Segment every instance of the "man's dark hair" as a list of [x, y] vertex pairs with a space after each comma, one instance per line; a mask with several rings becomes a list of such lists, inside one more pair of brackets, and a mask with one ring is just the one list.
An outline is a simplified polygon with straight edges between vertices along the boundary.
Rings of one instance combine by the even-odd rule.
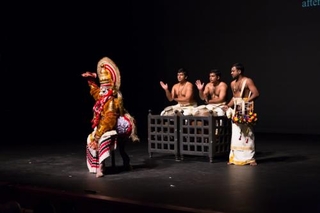
[[217, 76], [221, 78], [221, 74], [222, 75], [220, 71], [221, 70], [215, 69], [211, 69], [213, 70], [210, 70], [209, 74], [213, 73]]
[[182, 68], [178, 69], [177, 73], [182, 73], [186, 76], [184, 77], [188, 77], [188, 71], [186, 69]]
[[234, 63], [232, 67], [236, 67], [237, 70], [241, 70], [241, 74], [244, 74], [245, 69], [243, 64], [241, 63], [235, 63], [235, 65]]

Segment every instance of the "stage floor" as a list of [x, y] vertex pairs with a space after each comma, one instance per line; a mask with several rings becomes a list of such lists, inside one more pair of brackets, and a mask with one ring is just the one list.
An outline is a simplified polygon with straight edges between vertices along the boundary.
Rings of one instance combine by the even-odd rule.
[[[50, 193], [71, 194], [75, 196], [82, 196], [107, 202], [114, 202], [125, 205], [131, 204], [158, 208], [157, 212], [207, 212], [242, 213], [297, 212], [320, 212], [320, 136], [265, 134], [256, 134], [256, 152], [257, 166], [241, 166], [227, 165], [227, 156], [215, 157], [213, 164], [205, 157], [185, 156], [184, 161], [176, 161], [173, 155], [154, 153], [153, 157], [149, 158], [147, 141], [128, 144], [126, 150], [131, 159], [132, 171], [122, 171], [122, 159], [116, 151], [116, 169], [111, 168], [111, 159], [107, 159], [107, 173], [103, 178], [98, 178], [88, 172], [85, 159], [85, 141], [43, 141], [43, 143], [31, 143], [26, 141], [22, 144], [7, 143], [2, 145], [0, 152], [0, 181], [3, 185], [14, 189], [15, 195], [9, 192], [7, 196], [14, 196], [18, 199], [23, 199], [16, 192], [39, 191]], [[122, 211], [115, 208], [112, 212], [120, 212]], [[2, 199], [5, 197], [2, 189]], [[23, 201], [19, 200], [24, 205]]]

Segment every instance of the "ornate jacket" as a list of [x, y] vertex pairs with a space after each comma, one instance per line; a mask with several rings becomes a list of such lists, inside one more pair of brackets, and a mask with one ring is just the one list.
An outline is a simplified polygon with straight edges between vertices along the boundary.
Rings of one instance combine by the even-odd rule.
[[99, 138], [106, 132], [112, 130], [116, 130], [118, 117], [123, 114], [123, 109], [122, 98], [117, 97], [117, 91], [109, 87], [106, 91], [101, 91], [101, 88], [93, 81], [89, 79], [88, 83], [90, 87], [90, 93], [93, 97], [96, 102], [93, 108], [92, 128], [96, 127], [96, 131], [94, 137]]

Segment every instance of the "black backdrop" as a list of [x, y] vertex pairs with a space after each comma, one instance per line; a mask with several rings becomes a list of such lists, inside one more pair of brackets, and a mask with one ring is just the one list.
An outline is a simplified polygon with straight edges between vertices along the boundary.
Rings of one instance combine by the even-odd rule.
[[249, 0], [189, 1], [168, 0], [145, 3], [137, 1], [106, 1], [102, 4], [88, 3], [79, 3], [72, 5], [52, 3], [33, 4], [29, 2], [21, 4], [9, 4], [1, 8], [1, 65], [2, 81], [1, 88], [3, 121], [5, 128], [3, 134], [17, 137], [32, 138], [36, 140], [65, 138], [78, 141], [84, 138], [90, 131], [91, 108], [93, 104], [86, 81], [79, 75], [86, 70], [95, 71], [98, 60], [105, 56], [112, 58], [120, 69], [122, 81], [121, 87], [126, 107], [137, 119], [140, 136], [146, 141], [147, 135], [147, 117], [149, 108], [157, 114], [169, 104], [159, 84], [160, 79], [172, 86], [176, 81], [177, 68], [184, 67], [190, 71], [190, 81], [194, 82], [198, 79], [207, 82], [210, 68], [219, 68], [223, 73], [223, 79], [229, 84], [231, 80], [230, 71], [231, 65], [236, 62], [242, 62], [246, 68], [246, 74], [254, 80], [261, 94], [256, 104], [256, 110], [259, 115], [259, 123], [256, 128], [256, 132], [318, 134], [320, 127], [320, 116], [317, 105], [317, 88], [319, 84], [320, 50], [320, 6], [302, 7], [303, 1], [266, 1], [257, 3]]

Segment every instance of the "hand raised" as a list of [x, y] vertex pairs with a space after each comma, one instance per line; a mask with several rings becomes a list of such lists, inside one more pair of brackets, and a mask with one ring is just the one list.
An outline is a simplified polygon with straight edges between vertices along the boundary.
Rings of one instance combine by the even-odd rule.
[[96, 78], [97, 76], [97, 74], [96, 73], [88, 72], [89, 71], [86, 72], [81, 74], [83, 78], [84, 77], [91, 77]]
[[166, 90], [168, 89], [168, 85], [161, 81], [160, 80], [160, 84], [163, 89]]
[[202, 90], [204, 86], [204, 83], [201, 83], [200, 79], [199, 81], [198, 79], [195, 83], [196, 87], [197, 85], [198, 90]]

